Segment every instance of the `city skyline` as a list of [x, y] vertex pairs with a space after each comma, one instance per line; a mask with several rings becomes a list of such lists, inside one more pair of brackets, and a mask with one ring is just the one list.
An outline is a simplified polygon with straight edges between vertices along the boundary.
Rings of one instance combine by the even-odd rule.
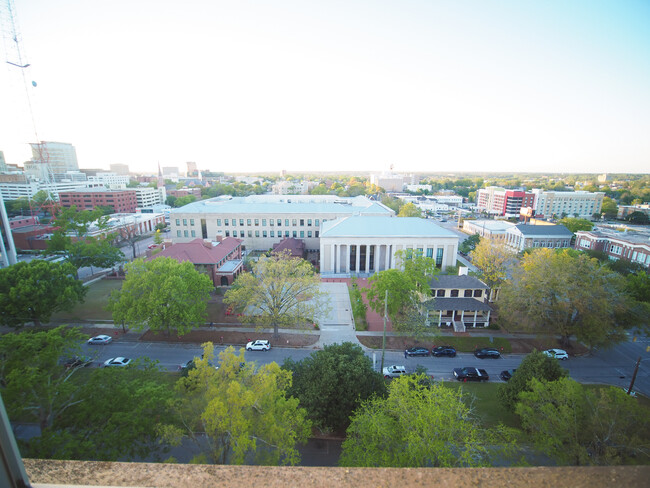
[[[386, 171], [393, 164], [396, 172], [646, 173], [650, 172], [650, 4], [638, 1], [467, 2], [310, 2], [282, 1], [267, 5], [250, 2], [111, 2], [102, 9], [78, 0], [36, 1], [14, 0], [24, 54], [31, 67], [22, 70], [8, 63], [0, 73], [0, 101], [5, 108], [0, 119], [0, 149], [10, 165], [30, 159], [29, 144], [40, 140], [67, 142], [76, 147], [80, 168], [108, 168], [111, 163], [127, 164], [134, 172], [157, 172], [157, 165], [183, 167], [191, 160], [202, 170], [233, 172]], [[31, 121], [30, 104], [33, 108], [36, 132]]]

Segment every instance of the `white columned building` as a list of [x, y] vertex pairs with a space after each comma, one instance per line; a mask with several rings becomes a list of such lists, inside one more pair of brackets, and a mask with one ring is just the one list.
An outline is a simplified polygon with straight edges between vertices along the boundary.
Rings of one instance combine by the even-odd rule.
[[425, 256], [434, 258], [438, 267], [442, 268], [455, 265], [459, 238], [456, 234], [439, 226], [431, 220], [415, 218], [352, 216], [324, 222], [320, 238], [320, 274], [349, 274], [366, 275], [397, 267], [395, 255], [398, 250], [412, 249], [421, 252]]

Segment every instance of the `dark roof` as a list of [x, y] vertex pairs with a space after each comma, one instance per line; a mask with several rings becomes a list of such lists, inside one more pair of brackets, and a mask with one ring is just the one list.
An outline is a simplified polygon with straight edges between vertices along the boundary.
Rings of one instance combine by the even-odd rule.
[[538, 236], [542, 237], [547, 236], [563, 236], [570, 237], [574, 234], [564, 226], [560, 224], [556, 225], [540, 225], [522, 224], [518, 224], [511, 230], [517, 229], [525, 236]]
[[474, 276], [464, 275], [439, 275], [436, 280], [435, 278], [430, 281], [430, 288], [435, 289], [488, 289], [489, 287], [484, 283]]
[[305, 243], [303, 240], [292, 238], [286, 238], [273, 246], [273, 252], [282, 252], [287, 251], [293, 256], [298, 257], [302, 257], [304, 253], [305, 247]]
[[180, 262], [189, 261], [195, 264], [214, 264], [218, 263], [234, 250], [241, 245], [241, 240], [229, 237], [224, 239], [215, 246], [211, 243], [199, 238], [189, 242], [181, 243], [175, 243], [171, 245], [167, 245], [161, 252], [147, 259], [155, 259], [161, 257], [170, 257], [175, 259]]
[[440, 310], [445, 311], [449, 310], [460, 311], [489, 311], [493, 309], [488, 304], [472, 298], [457, 297], [459, 298], [433, 298], [425, 302], [424, 305], [428, 310]]

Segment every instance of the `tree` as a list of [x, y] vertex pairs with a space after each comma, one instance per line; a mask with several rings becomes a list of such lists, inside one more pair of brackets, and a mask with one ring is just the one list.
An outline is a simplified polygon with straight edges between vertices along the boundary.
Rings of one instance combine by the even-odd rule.
[[156, 245], [158, 245], [162, 244], [163, 240], [162, 234], [161, 233], [159, 229], [157, 229], [154, 235], [154, 236], [153, 240]]
[[400, 217], [421, 217], [423, 212], [410, 201], [401, 207], [397, 216]]
[[111, 311], [115, 324], [124, 323], [139, 330], [148, 328], [154, 331], [163, 331], [168, 334], [175, 329], [180, 336], [207, 321], [207, 306], [213, 286], [211, 279], [204, 274], [198, 272], [192, 263], [186, 261], [180, 263], [172, 258], [160, 257], [147, 261], [138, 259], [124, 266], [126, 275], [122, 288], [112, 292], [107, 309]]
[[176, 386], [179, 396], [176, 408], [184, 426], [183, 430], [169, 429], [165, 437], [178, 443], [184, 435], [196, 441], [200, 432], [204, 432], [208, 442], [208, 452], [201, 459], [222, 464], [242, 464], [248, 460], [258, 464], [274, 465], [281, 464], [295, 465], [299, 460], [299, 454], [295, 447], [297, 443], [306, 441], [311, 429], [311, 424], [304, 409], [299, 407], [297, 399], [287, 396], [286, 392], [291, 385], [291, 372], [280, 368], [276, 363], [261, 365], [245, 361], [243, 347], [237, 355], [231, 346], [219, 354], [220, 364], [218, 371], [208, 363], [213, 360], [214, 353], [212, 343], [205, 343], [203, 358], [195, 358], [196, 368], [189, 371], [187, 377], [179, 379]]
[[300, 258], [291, 257], [289, 253], [277, 253], [267, 257], [263, 257], [253, 264], [253, 270], [239, 275], [231, 288], [224, 296], [224, 304], [244, 313], [243, 319], [260, 327], [273, 327], [275, 337], [279, 337], [279, 327], [295, 327], [308, 323], [314, 323], [315, 318], [324, 306], [323, 297], [319, 287], [319, 279], [310, 263]]
[[627, 457], [650, 453], [650, 443], [645, 435], [650, 427], [650, 423], [646, 409], [640, 406], [636, 399], [629, 396], [621, 389], [613, 387], [604, 387], [595, 392], [588, 390], [570, 378], [562, 378], [556, 381], [549, 382], [532, 379], [528, 391], [522, 392], [516, 407], [516, 412], [521, 418], [523, 427], [530, 435], [536, 447], [553, 458], [560, 464], [583, 465], [602, 465], [621, 464]]
[[481, 238], [479, 234], [473, 234], [465, 239], [459, 246], [459, 251], [464, 254], [468, 254], [474, 250], [478, 244], [480, 242]]
[[618, 212], [618, 208], [615, 201], [608, 197], [604, 197], [601, 208], [601, 213], [604, 214], [605, 218], [609, 219], [613, 219], [617, 217]]
[[67, 409], [81, 400], [77, 386], [70, 380], [76, 369], [67, 370], [58, 362], [66, 355], [71, 356], [78, 352], [82, 336], [78, 328], [66, 328], [62, 326], [48, 331], [27, 331], [15, 334], [5, 334], [0, 337], [0, 382], [3, 398], [10, 418], [29, 418], [37, 422], [42, 429], [50, 428], [56, 419]]
[[624, 278], [605, 267], [601, 267], [595, 259], [590, 258], [585, 254], [563, 250], [559, 252], [542, 247], [524, 256], [519, 266], [514, 269], [512, 279], [504, 286], [501, 297], [503, 310], [507, 310], [508, 314], [503, 314], [502, 320], [514, 327], [518, 327], [524, 317], [531, 328], [561, 335], [563, 345], [568, 347], [570, 336], [575, 335], [577, 339], [591, 347], [611, 345], [625, 339], [624, 329], [632, 325], [632, 319], [629, 315], [633, 304], [624, 287]]
[[482, 428], [480, 423], [466, 403], [462, 390], [447, 387], [440, 383], [431, 384], [424, 375], [409, 375], [390, 381], [388, 398], [374, 398], [363, 403], [353, 416], [343, 448], [339, 463], [344, 466], [381, 467], [455, 467], [490, 466], [492, 457], [509, 457], [513, 444], [509, 431], [502, 426], [494, 430]]
[[650, 223], [650, 219], [646, 213], [639, 211], [634, 211], [625, 218], [631, 223], [639, 225], [647, 225]]
[[20, 197], [9, 204], [9, 202], [5, 202], [8, 210], [10, 209], [12, 213], [23, 215], [24, 211], [29, 213], [32, 209], [32, 205], [27, 197]]
[[168, 205], [172, 207], [176, 207], [177, 205], [176, 206], [177, 197], [170, 195], [166, 197], [166, 202], [165, 200], [166, 205]]
[[481, 239], [474, 249], [470, 254], [472, 262], [478, 269], [479, 275], [481, 279], [490, 289], [490, 301], [496, 300], [498, 294], [498, 290], [507, 278], [507, 269], [509, 262], [513, 260], [512, 253], [508, 250], [503, 242], [489, 239]]
[[113, 461], [145, 457], [157, 452], [163, 447], [159, 438], [159, 432], [177, 424], [177, 420], [170, 406], [175, 396], [174, 392], [167, 382], [160, 380], [159, 368], [151, 361], [139, 360], [128, 368], [94, 368], [88, 377], [71, 385], [75, 390], [75, 402], [54, 418], [53, 424], [45, 429], [40, 437], [30, 439], [23, 445], [24, 453], [30, 456], [47, 459], [72, 459]]
[[173, 206], [176, 207], [182, 207], [191, 203], [195, 201], [196, 201], [196, 196], [192, 194], [191, 194], [180, 197], [178, 197], [175, 201]]
[[82, 283], [75, 279], [75, 269], [70, 263], [54, 263], [42, 260], [33, 260], [29, 262], [22, 261], [16, 264], [0, 270], [0, 324], [12, 327], [19, 328], [30, 322], [38, 326], [43, 322], [49, 322], [51, 315], [62, 310], [69, 311], [78, 303], [83, 301], [87, 290]]
[[503, 406], [509, 410], [514, 411], [519, 395], [523, 391], [530, 391], [529, 383], [533, 378], [546, 381], [554, 381], [567, 376], [567, 371], [561, 367], [556, 359], [547, 356], [541, 352], [534, 351], [525, 357], [514, 373], [509, 381], [498, 386], [497, 395], [500, 402]]
[[558, 224], [564, 225], [567, 229], [573, 233], [575, 233], [578, 231], [590, 231], [593, 227], [593, 223], [588, 220], [579, 218], [571, 218], [567, 217], [562, 219], [558, 221]]
[[298, 398], [302, 407], [306, 408], [309, 417], [318, 428], [325, 431], [342, 431], [348, 426], [353, 412], [361, 403], [375, 395], [381, 397], [385, 396], [386, 388], [382, 375], [374, 370], [370, 358], [366, 356], [359, 345], [346, 342], [342, 344], [326, 345], [323, 350], [312, 353], [309, 357], [297, 362], [287, 358], [282, 367], [292, 372], [293, 384], [288, 390], [288, 395]]

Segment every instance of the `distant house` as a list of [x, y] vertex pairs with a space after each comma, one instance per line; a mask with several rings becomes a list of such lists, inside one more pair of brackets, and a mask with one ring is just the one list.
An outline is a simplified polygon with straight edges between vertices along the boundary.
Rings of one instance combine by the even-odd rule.
[[215, 287], [231, 285], [236, 277], [243, 271], [242, 248], [241, 250], [242, 241], [235, 238], [226, 238], [220, 241], [212, 242], [198, 238], [192, 241], [184, 243], [165, 244], [163, 251], [147, 259], [155, 259], [159, 257], [170, 257], [180, 262], [188, 261], [194, 264], [198, 271], [208, 274], [212, 280]]
[[305, 254], [305, 243], [303, 240], [292, 238], [286, 238], [281, 241], [273, 246], [273, 252], [278, 253], [287, 252], [293, 257], [303, 258]]
[[453, 326], [455, 331], [464, 332], [467, 327], [485, 327], [489, 326], [491, 307], [487, 302], [489, 294], [489, 287], [484, 283], [475, 277], [464, 275], [442, 275], [430, 282], [431, 293], [432, 297], [422, 303], [423, 312], [426, 318], [427, 325], [448, 326]]
[[573, 233], [563, 225], [541, 225], [519, 224], [507, 230], [506, 229], [505, 243], [507, 247], [516, 252], [520, 252], [525, 249], [538, 248], [565, 248], [570, 247]]

